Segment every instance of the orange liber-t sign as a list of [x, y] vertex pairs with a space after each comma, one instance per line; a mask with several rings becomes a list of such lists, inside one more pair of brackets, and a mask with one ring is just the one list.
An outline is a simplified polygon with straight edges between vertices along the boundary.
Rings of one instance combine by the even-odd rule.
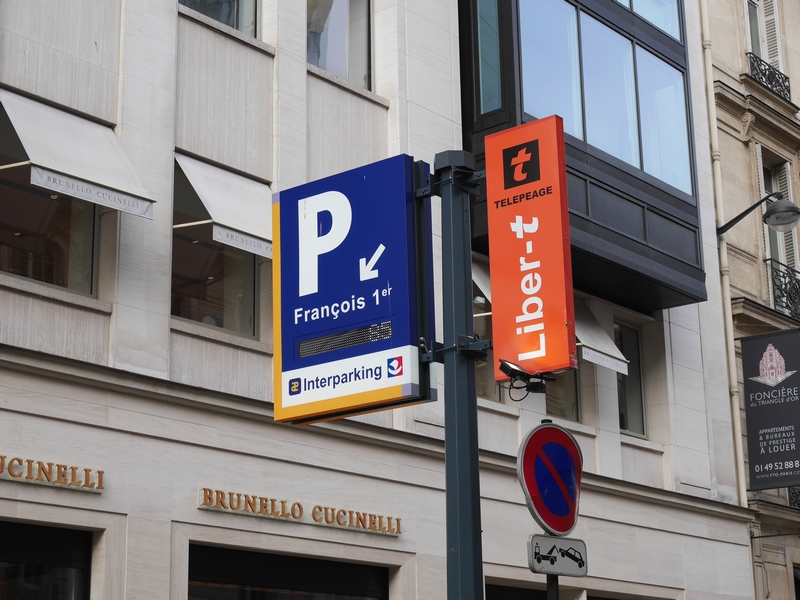
[[[488, 223], [492, 301], [492, 321], [494, 356], [520, 365], [533, 374], [577, 367], [574, 317], [563, 123], [560, 116], [551, 116], [488, 136], [485, 140]], [[499, 363], [494, 365], [495, 380], [508, 379], [499, 370]]]

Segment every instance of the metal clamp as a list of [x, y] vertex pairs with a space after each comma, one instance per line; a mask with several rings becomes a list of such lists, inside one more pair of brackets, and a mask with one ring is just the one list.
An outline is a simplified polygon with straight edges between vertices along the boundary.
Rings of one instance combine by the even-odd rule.
[[459, 335], [457, 339], [457, 351], [461, 354], [465, 355], [474, 359], [486, 360], [488, 356], [487, 351], [493, 347], [492, 339], [484, 340], [480, 339], [477, 335], [473, 337], [463, 335]]

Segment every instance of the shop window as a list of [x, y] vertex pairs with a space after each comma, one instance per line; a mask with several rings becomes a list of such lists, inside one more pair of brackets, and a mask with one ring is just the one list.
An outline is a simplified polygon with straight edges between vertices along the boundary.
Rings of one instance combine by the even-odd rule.
[[617, 373], [617, 391], [618, 397], [620, 430], [627, 433], [645, 436], [645, 421], [641, 363], [640, 356], [640, 338], [639, 331], [632, 327], [618, 323], [614, 323], [614, 338], [615, 344], [628, 362], [628, 374]]
[[370, 0], [307, 0], [307, 62], [340, 77], [359, 87], [371, 90], [371, 67]]
[[486, 595], [486, 600], [546, 600], [548, 594], [543, 590], [535, 590], [496, 585], [487, 584], [485, 589]]
[[256, 38], [256, 0], [179, 0], [180, 4], [192, 9], [208, 17]]
[[[519, 3], [521, 41], [523, 106], [526, 113], [536, 118], [559, 113], [564, 119], [565, 132], [688, 194], [692, 194], [692, 184], [685, 82], [683, 73], [654, 53], [565, 0], [539, 0]], [[633, 6], [662, 5], [661, 0], [635, 1]]]
[[[94, 204], [35, 187], [30, 184], [30, 167], [0, 169], [0, 271], [90, 295], [94, 293], [95, 243], [97, 225], [96, 208]], [[0, 151], [0, 164], [12, 164], [17, 161]]]
[[213, 233], [214, 225], [208, 211], [181, 169], [176, 165], [175, 172], [171, 315], [246, 336], [256, 336], [257, 257], [252, 253], [215, 241]]
[[796, 567], [793, 567], [793, 572], [794, 594], [795, 600], [800, 600], [800, 568]]
[[93, 533], [89, 532], [0, 521], [0, 600], [88, 600], [90, 596], [90, 570]]
[[388, 572], [387, 568], [348, 563], [218, 548], [209, 546], [191, 545], [189, 551], [189, 600], [227, 600], [234, 598], [291, 600], [388, 600]]

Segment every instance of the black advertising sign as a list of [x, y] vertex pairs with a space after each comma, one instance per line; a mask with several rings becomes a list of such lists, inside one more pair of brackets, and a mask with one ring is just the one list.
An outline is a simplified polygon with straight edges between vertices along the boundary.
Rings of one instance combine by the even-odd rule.
[[757, 490], [800, 485], [800, 455], [797, 438], [800, 431], [800, 328], [748, 337], [741, 339], [745, 407], [746, 411], [749, 461], [750, 490]]

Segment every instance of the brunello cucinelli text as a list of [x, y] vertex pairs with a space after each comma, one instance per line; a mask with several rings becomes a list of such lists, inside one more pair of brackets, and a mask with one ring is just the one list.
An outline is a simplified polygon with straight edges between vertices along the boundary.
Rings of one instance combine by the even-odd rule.
[[87, 492], [102, 493], [104, 486], [104, 471], [86, 467], [8, 455], [0, 455], [0, 480], [4, 480], [59, 487]]
[[203, 487], [199, 488], [198, 509], [212, 510], [265, 518], [280, 519], [309, 524], [361, 531], [367, 533], [398, 536], [402, 534], [402, 522], [401, 518], [331, 506], [301, 502]]

